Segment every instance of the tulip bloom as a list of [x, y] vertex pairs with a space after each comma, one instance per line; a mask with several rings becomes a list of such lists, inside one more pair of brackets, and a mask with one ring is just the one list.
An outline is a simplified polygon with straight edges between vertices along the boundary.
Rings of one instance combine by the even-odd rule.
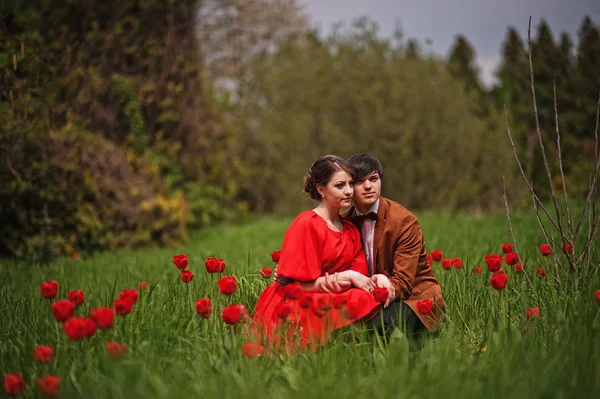
[[47, 282], [43, 282], [40, 287], [41, 293], [44, 298], [49, 299], [56, 297], [59, 287], [58, 283], [55, 281], [51, 281]]
[[185, 269], [188, 265], [188, 260], [186, 255], [185, 254], [181, 254], [179, 255], [175, 255], [172, 260], [173, 264], [179, 269], [181, 270]]

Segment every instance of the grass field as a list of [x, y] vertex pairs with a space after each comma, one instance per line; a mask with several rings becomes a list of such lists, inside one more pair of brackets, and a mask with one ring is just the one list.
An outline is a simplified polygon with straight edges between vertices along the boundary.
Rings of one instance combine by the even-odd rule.
[[[49, 267], [3, 260], [0, 264], [0, 373], [22, 373], [26, 387], [24, 397], [39, 396], [36, 380], [45, 373], [61, 376], [61, 397], [118, 397], [279, 398], [356, 397], [441, 398], [445, 397], [578, 398], [600, 397], [600, 305], [593, 296], [600, 287], [598, 274], [576, 292], [567, 282], [559, 293], [555, 288], [550, 257], [541, 258], [538, 248], [544, 242], [534, 215], [522, 213], [512, 215], [518, 247], [534, 287], [529, 289], [522, 274], [516, 274], [505, 265], [510, 280], [502, 293], [491, 289], [484, 254], [501, 252], [501, 243], [512, 242], [504, 215], [471, 216], [428, 213], [419, 215], [429, 251], [441, 249], [446, 257], [461, 257], [464, 268], [447, 270], [433, 264], [448, 306], [447, 323], [438, 335], [424, 339], [419, 346], [409, 346], [402, 334], [395, 334], [388, 343], [373, 338], [354, 343], [343, 333], [317, 352], [277, 358], [266, 356], [251, 359], [242, 354], [243, 335], [238, 328], [225, 325], [219, 317], [223, 304], [240, 303], [252, 311], [257, 298], [268, 282], [259, 275], [260, 268], [272, 266], [269, 252], [279, 249], [284, 232], [291, 219], [278, 220], [265, 219], [244, 225], [208, 228], [193, 234], [188, 243], [174, 248], [119, 251], [59, 260]], [[138, 288], [138, 282], [149, 282], [129, 316], [117, 316], [113, 327], [81, 341], [71, 341], [52, 316], [51, 302], [40, 295], [41, 282], [56, 279], [61, 286], [57, 298], [66, 298], [68, 290], [83, 289], [86, 298], [76, 313], [87, 317], [92, 307], [110, 306], [122, 289]], [[214, 256], [226, 260], [225, 275], [236, 275], [240, 286], [231, 298], [211, 291], [213, 282], [204, 267], [204, 259]], [[174, 254], [186, 253], [195, 276], [191, 284], [183, 284], [171, 260]], [[33, 351], [38, 344], [55, 346], [54, 360], [46, 365], [34, 362]], [[195, 299], [212, 297], [214, 313], [207, 321], [195, 314]], [[109, 340], [126, 343], [130, 346], [122, 359], [111, 359], [103, 346]], [[539, 307], [541, 318], [526, 320], [526, 308]], [[544, 279], [535, 276], [536, 268], [548, 266]], [[484, 266], [481, 275], [471, 273], [476, 264]]]

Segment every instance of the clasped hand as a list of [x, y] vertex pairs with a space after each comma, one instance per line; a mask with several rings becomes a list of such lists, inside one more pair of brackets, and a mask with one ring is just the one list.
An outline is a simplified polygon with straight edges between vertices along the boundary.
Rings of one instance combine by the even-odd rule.
[[376, 286], [375, 282], [368, 277], [351, 270], [338, 273], [337, 272], [331, 275], [327, 273], [322, 277], [320, 279], [319, 287], [321, 291], [326, 292], [339, 293], [344, 291], [352, 286], [366, 291], [372, 293]]

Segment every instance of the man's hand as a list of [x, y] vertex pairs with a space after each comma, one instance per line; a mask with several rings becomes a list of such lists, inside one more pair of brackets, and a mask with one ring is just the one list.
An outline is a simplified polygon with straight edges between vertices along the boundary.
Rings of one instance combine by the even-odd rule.
[[395, 290], [388, 277], [383, 274], [376, 274], [371, 277], [371, 279], [378, 288], [387, 288], [389, 293], [388, 298], [384, 305], [385, 308], [387, 308], [390, 302], [394, 300], [395, 294]]
[[349, 274], [349, 279], [354, 287], [362, 289], [370, 293], [372, 293], [376, 286], [374, 281], [373, 281], [368, 277], [360, 273], [353, 271], [347, 271]]

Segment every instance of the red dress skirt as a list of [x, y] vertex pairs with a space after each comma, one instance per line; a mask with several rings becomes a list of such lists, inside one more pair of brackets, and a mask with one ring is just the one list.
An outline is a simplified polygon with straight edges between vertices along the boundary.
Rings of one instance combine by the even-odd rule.
[[[299, 333], [303, 349], [308, 343], [315, 349], [326, 342], [333, 331], [364, 318], [371, 318], [380, 310], [380, 305], [370, 293], [358, 288], [351, 288], [344, 292], [335, 294], [304, 291], [295, 283], [284, 285], [275, 281], [265, 289], [259, 298], [254, 312], [255, 332], [260, 330], [259, 337], [263, 344], [281, 343], [282, 335], [288, 338]], [[349, 220], [343, 220], [343, 232], [337, 232], [330, 229], [326, 221], [313, 211], [305, 211], [297, 216], [286, 232], [283, 242], [281, 255], [277, 270], [278, 276], [290, 281], [299, 282], [313, 281], [327, 273], [331, 274], [351, 269], [368, 276], [368, 269], [358, 229]]]

